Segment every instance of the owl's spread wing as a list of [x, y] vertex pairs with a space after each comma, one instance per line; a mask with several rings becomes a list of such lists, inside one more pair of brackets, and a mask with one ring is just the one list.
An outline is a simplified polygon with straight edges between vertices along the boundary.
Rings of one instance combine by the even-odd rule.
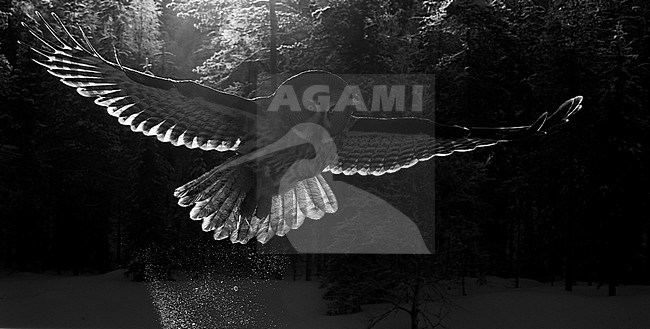
[[53, 13], [54, 18], [59, 24], [62, 32], [58, 33], [37, 11], [51, 37], [46, 37], [23, 24], [40, 43], [40, 47], [28, 46], [46, 60], [33, 60], [47, 69], [49, 73], [61, 79], [62, 83], [72, 87], [82, 96], [95, 98], [95, 103], [106, 108], [109, 114], [118, 118], [119, 123], [130, 126], [133, 131], [157, 137], [159, 141], [170, 142], [176, 146], [183, 145], [189, 148], [214, 149], [219, 151], [236, 150], [243, 136], [255, 127], [255, 119], [257, 112], [257, 105], [250, 100], [222, 92], [191, 81], [181, 81], [158, 77], [122, 66], [117, 57], [115, 63], [104, 59], [93, 47], [80, 27], [83, 40], [77, 40], [66, 28], [58, 17]]
[[337, 140], [338, 160], [325, 169], [335, 174], [381, 175], [410, 167], [420, 161], [426, 161], [435, 156], [444, 156], [457, 152], [465, 152], [507, 141], [521, 139], [540, 134], [544, 134], [548, 129], [567, 122], [569, 117], [581, 108], [582, 96], [577, 96], [565, 102], [551, 115], [544, 113], [532, 125], [515, 127], [496, 127], [492, 128], [480, 127], [471, 128], [441, 125], [427, 119], [419, 118], [401, 118], [391, 119], [369, 118], [358, 118], [346, 135]]

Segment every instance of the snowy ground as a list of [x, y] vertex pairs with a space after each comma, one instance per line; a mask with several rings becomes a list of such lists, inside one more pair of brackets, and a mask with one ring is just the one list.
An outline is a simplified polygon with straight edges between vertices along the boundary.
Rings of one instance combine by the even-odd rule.
[[159, 328], [158, 317], [152, 304], [147, 289], [143, 284], [132, 282], [125, 278], [120, 270], [103, 275], [75, 277], [20, 273], [0, 276], [0, 328]]
[[588, 286], [584, 283], [574, 287], [574, 292], [566, 292], [562, 281], [554, 287], [531, 280], [524, 280], [519, 289], [513, 289], [512, 281], [498, 278], [488, 278], [488, 284], [470, 289], [467, 296], [453, 298], [458, 306], [451, 314], [446, 324], [449, 328], [513, 328], [594, 329], [650, 329], [650, 286], [622, 286], [617, 289], [618, 297], [607, 297], [607, 286], [598, 289], [594, 286]]
[[[341, 329], [366, 328], [370, 311], [378, 312], [386, 305], [369, 305], [364, 307], [364, 312], [341, 316], [325, 316], [326, 307], [317, 283], [298, 281], [241, 281], [233, 280], [181, 281], [148, 285], [129, 281], [120, 270], [103, 275], [82, 277], [69, 277], [35, 274], [0, 275], [0, 328], [225, 328], [284, 328]], [[469, 281], [468, 296], [451, 297], [456, 305], [444, 323], [447, 328], [479, 328], [484, 329], [535, 328], [574, 329], [623, 328], [650, 329], [650, 287], [630, 286], [619, 288], [617, 297], [606, 297], [606, 287], [599, 289], [580, 284], [573, 292], [565, 292], [561, 287], [524, 280], [520, 289], [514, 289], [510, 280], [490, 277], [486, 285], [478, 286]], [[409, 319], [404, 315], [389, 317], [376, 328], [382, 329], [409, 329]]]

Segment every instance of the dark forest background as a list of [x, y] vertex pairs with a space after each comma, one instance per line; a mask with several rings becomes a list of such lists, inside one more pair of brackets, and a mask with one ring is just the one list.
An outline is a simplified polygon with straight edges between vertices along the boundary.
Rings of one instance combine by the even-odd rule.
[[[526, 277], [549, 282], [562, 281], [568, 291], [578, 280], [610, 286], [603, 293], [615, 294], [617, 284], [650, 284], [649, 131], [648, 88], [650, 6], [645, 0], [414, 1], [402, 0], [289, 0], [273, 1], [151, 0], [1, 1], [0, 9], [0, 266], [11, 271], [54, 271], [69, 275], [100, 273], [126, 266], [137, 280], [172, 279], [174, 270], [220, 267], [263, 269], [252, 274], [268, 276], [264, 269], [291, 266], [303, 276], [318, 275], [329, 290], [327, 297], [333, 300], [332, 313], [351, 312], [367, 300], [392, 298], [400, 302], [418, 295], [426, 282], [464, 282], [465, 277], [496, 275], [515, 279]], [[256, 245], [231, 245], [229, 241], [215, 241], [188, 218], [187, 209], [177, 207], [172, 190], [218, 163], [225, 155], [175, 147], [135, 134], [31, 61], [35, 55], [16, 41], [32, 40], [20, 22], [35, 26], [34, 11], [55, 12], [69, 25], [81, 24], [98, 50], [110, 59], [115, 45], [124, 65], [165, 76], [198, 80], [213, 87], [254, 97], [272, 89], [274, 74], [294, 73], [309, 69], [322, 69], [341, 74], [432, 74], [436, 78], [435, 108], [422, 113], [442, 123], [481, 126], [514, 125], [533, 122], [540, 113], [553, 110], [569, 97], [584, 95], [583, 110], [567, 124], [542, 137], [437, 159], [381, 178], [352, 177], [343, 179], [379, 195], [414, 220], [433, 255], [407, 256], [377, 255], [307, 255], [265, 258], [255, 252]], [[399, 288], [411, 295], [394, 293]]]

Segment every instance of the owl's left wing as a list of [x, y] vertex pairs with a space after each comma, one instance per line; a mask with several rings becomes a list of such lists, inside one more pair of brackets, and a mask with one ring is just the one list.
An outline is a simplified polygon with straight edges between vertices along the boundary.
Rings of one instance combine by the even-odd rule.
[[420, 161], [426, 161], [435, 156], [444, 156], [457, 152], [465, 152], [503, 142], [525, 138], [546, 133], [548, 129], [567, 122], [569, 117], [581, 109], [582, 96], [577, 96], [565, 102], [551, 115], [544, 113], [531, 125], [515, 127], [475, 127], [471, 128], [441, 125], [425, 118], [397, 118], [393, 119], [377, 118], [358, 118], [345, 136], [336, 140], [338, 157], [337, 162], [328, 166], [325, 170], [337, 174], [351, 175], [355, 174], [376, 176], [410, 167]]
[[226, 93], [192, 81], [164, 78], [141, 72], [122, 66], [117, 55], [114, 62], [105, 59], [95, 49], [80, 26], [82, 39], [71, 34], [56, 14], [51, 14], [59, 26], [58, 32], [38, 11], [37, 16], [41, 19], [45, 28], [44, 33], [31, 28], [23, 21], [23, 25], [34, 38], [27, 46], [42, 58], [33, 60], [65, 84], [75, 89], [79, 95], [95, 99], [95, 104], [104, 107], [111, 116], [117, 117], [120, 124], [130, 126], [132, 131], [155, 137], [162, 142], [169, 142], [177, 146], [183, 145], [189, 148], [200, 148], [204, 150], [235, 151], [244, 140], [255, 133], [257, 118], [264, 112], [258, 111], [258, 105], [249, 99]]

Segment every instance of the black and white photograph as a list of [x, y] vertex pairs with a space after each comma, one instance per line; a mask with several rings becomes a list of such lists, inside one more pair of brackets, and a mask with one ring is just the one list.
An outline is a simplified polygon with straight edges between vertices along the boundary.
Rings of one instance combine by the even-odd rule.
[[650, 3], [641, 0], [0, 0], [0, 328], [15, 329], [269, 329], [646, 329], [650, 327], [650, 119], [647, 81], [650, 68]]

